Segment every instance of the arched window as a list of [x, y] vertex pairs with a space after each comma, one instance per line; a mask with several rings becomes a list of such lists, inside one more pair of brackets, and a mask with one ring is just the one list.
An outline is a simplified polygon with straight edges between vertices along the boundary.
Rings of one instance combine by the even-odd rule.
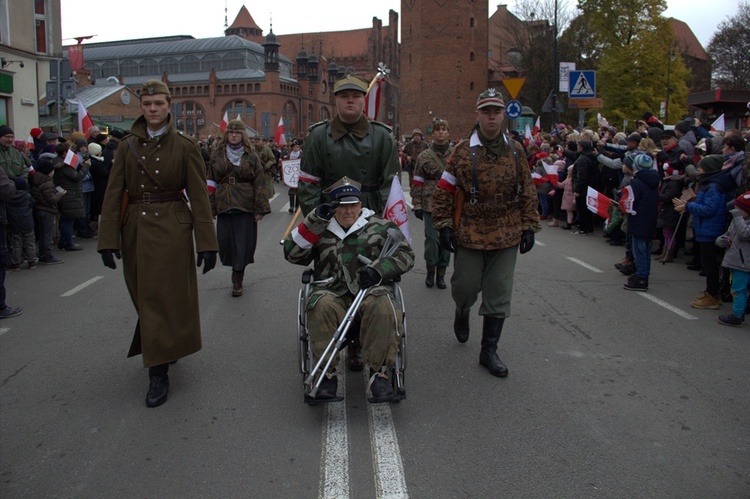
[[319, 111], [319, 121], [329, 120], [330, 118], [330, 113], [327, 107], [323, 106], [322, 106]]
[[212, 69], [219, 71], [224, 69], [221, 57], [216, 54], [208, 54], [204, 56], [201, 62], [201, 71], [209, 71]]
[[180, 63], [180, 73], [191, 73], [200, 71], [200, 60], [195, 56], [189, 55], [184, 57], [183, 57]]
[[159, 66], [156, 60], [152, 58], [147, 58], [142, 61], [140, 67], [141, 65], [141, 73], [139, 74], [146, 76], [159, 75]]
[[255, 108], [252, 103], [246, 100], [236, 100], [228, 102], [222, 111], [222, 116], [226, 112], [231, 120], [238, 117], [247, 123], [249, 118], [251, 121], [255, 115]]
[[245, 69], [245, 60], [244, 56], [240, 53], [235, 52], [231, 52], [224, 57], [223, 62], [223, 67], [225, 70], [234, 69]]
[[285, 130], [287, 136], [296, 136], [299, 122], [297, 106], [291, 101], [287, 101], [283, 107], [282, 112], [282, 116], [284, 120]]
[[131, 60], [123, 62], [121, 66], [121, 72], [124, 77], [139, 76], [139, 65], [135, 62]]
[[473, 62], [475, 61], [475, 54], [472, 50], [470, 53], [470, 61]]
[[106, 61], [101, 67], [101, 77], [106, 78], [112, 76], [119, 76], [119, 71], [117, 63], [113, 61]]
[[172, 112], [175, 123], [177, 129], [192, 136], [198, 136], [199, 131], [205, 126], [205, 111], [199, 104], [193, 101], [185, 101], [183, 102], [175, 102], [172, 106]]
[[470, 90], [472, 93], [475, 89], [475, 85], [473, 81], [471, 82], [470, 83]]
[[165, 72], [170, 75], [174, 74], [179, 73], [179, 63], [177, 59], [173, 57], [166, 57], [161, 60], [160, 67], [160, 74]]

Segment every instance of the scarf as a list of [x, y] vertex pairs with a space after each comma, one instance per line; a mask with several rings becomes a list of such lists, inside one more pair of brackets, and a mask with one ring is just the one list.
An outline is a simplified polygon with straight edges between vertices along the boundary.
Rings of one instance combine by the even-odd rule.
[[240, 143], [235, 145], [231, 144], [227, 144], [226, 149], [227, 158], [231, 164], [235, 166], [239, 166], [242, 157], [244, 153], [244, 143]]
[[498, 134], [498, 136], [491, 140], [485, 137], [482, 133], [480, 129], [477, 129], [478, 136], [482, 144], [488, 151], [492, 156], [497, 157], [504, 155], [505, 151], [505, 143], [504, 138], [502, 133]]
[[433, 145], [434, 150], [439, 154], [444, 156], [447, 151], [448, 151], [450, 144], [446, 142], [446, 143], [442, 145], [434, 144]]

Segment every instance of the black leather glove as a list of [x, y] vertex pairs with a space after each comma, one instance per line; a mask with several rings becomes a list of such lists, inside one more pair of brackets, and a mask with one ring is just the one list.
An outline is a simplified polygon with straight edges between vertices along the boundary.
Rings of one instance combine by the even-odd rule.
[[521, 241], [519, 246], [519, 250], [521, 254], [527, 253], [529, 251], [533, 248], [535, 240], [535, 236], [533, 230], [524, 230], [522, 233]]
[[217, 252], [213, 251], [206, 251], [204, 252], [199, 252], [197, 255], [197, 266], [199, 267], [203, 264], [203, 269], [202, 273], [205, 274], [214, 268], [216, 264]]
[[331, 219], [335, 211], [335, 207], [333, 204], [325, 203], [318, 206], [315, 210], [315, 214], [322, 219], [328, 221]]
[[456, 251], [456, 240], [452, 229], [448, 228], [442, 228], [439, 232], [439, 243], [442, 248], [450, 252], [455, 253]]
[[418, 219], [423, 220], [423, 213], [424, 213], [422, 209], [415, 209], [414, 212], [414, 214]]
[[360, 289], [363, 290], [368, 288], [372, 286], [380, 284], [381, 280], [381, 276], [374, 268], [370, 267], [364, 267], [358, 270], [360, 286]]
[[100, 252], [102, 259], [104, 265], [109, 268], [113, 269], [117, 268], [114, 258], [121, 259], [121, 254], [119, 250], [101, 250]]

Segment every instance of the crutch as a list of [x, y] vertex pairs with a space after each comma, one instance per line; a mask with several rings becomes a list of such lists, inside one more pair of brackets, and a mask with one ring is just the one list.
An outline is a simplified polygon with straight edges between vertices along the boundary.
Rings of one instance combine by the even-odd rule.
[[[677, 236], [677, 232], [680, 226], [681, 220], [682, 220], [685, 213], [684, 210], [680, 215], [673, 234], [672, 238], [668, 242], [665, 238], [665, 248], [668, 253], [669, 249]], [[666, 259], [665, 257], [663, 261], [662, 259], [662, 265], [666, 265]]]

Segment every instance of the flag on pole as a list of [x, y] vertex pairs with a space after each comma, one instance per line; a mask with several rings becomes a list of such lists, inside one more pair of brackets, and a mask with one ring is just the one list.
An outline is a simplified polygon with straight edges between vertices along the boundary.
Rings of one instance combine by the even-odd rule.
[[534, 127], [531, 133], [533, 135], [534, 135], [538, 134], [541, 129], [540, 122], [540, 117], [537, 117], [537, 119], [534, 125]]
[[86, 138], [90, 137], [89, 136], [89, 131], [90, 127], [94, 126], [93, 122], [84, 105], [80, 99], [78, 102], [78, 127], [79, 131], [85, 134]]
[[398, 175], [394, 176], [390, 192], [387, 201], [383, 216], [385, 218], [392, 221], [397, 225], [411, 245], [411, 239], [409, 231], [408, 218], [408, 212], [403, 192]]
[[597, 215], [605, 219], [609, 218], [609, 210], [612, 200], [603, 194], [588, 186], [587, 192], [586, 203], [588, 209]]
[[622, 213], [625, 213], [635, 215], [636, 211], [633, 209], [634, 201], [634, 192], [631, 185], [629, 185], [622, 189], [620, 198], [619, 202], [619, 206]]
[[226, 111], [219, 126], [219, 128], [222, 132], [226, 131], [229, 119], [228, 116], [228, 111]]
[[531, 173], [532, 179], [535, 185], [537, 186], [541, 185], [548, 180], [548, 178], [534, 171], [532, 172]]
[[377, 75], [371, 84], [365, 99], [365, 114], [368, 119], [372, 120], [376, 120], [377, 118], [380, 106], [382, 85], [383, 85], [382, 78], [381, 80]]
[[526, 123], [525, 126], [524, 134], [525, 142], [525, 146], [529, 147], [528, 146], [531, 140], [532, 136], [530, 128], [528, 123]]
[[716, 131], [725, 131], [725, 116], [726, 115], [722, 114], [710, 125], [711, 130]]
[[283, 121], [283, 117], [280, 117], [279, 122], [275, 134], [274, 139], [277, 144], [281, 146], [288, 144], [285, 137], [285, 130]]
[[79, 156], [72, 150], [68, 150], [68, 151], [64, 159], [64, 163], [72, 167], [72, 168], [76, 168], [77, 165], [79, 161]]

